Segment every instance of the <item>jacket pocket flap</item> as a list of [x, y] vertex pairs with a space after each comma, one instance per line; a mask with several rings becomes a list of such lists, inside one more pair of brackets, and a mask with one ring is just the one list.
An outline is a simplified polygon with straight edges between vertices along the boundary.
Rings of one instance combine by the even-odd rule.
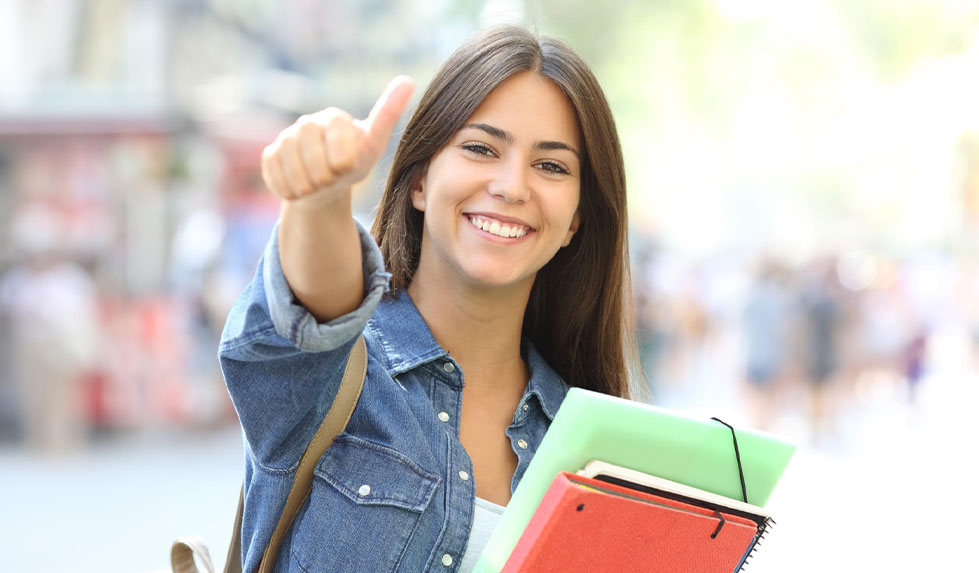
[[440, 477], [423, 469], [398, 451], [363, 440], [347, 434], [341, 434], [326, 452], [313, 473], [334, 487], [355, 503], [362, 505], [391, 505], [418, 512], [425, 511], [441, 481]]

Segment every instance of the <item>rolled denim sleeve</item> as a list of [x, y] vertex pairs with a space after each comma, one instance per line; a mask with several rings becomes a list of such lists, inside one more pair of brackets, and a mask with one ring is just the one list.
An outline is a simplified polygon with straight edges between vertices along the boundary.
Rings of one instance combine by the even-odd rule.
[[361, 305], [351, 312], [325, 323], [318, 323], [314, 316], [296, 300], [283, 274], [278, 250], [277, 227], [273, 232], [253, 279], [236, 301], [227, 319], [219, 348], [219, 358], [230, 396], [240, 419], [250, 453], [259, 465], [274, 471], [289, 469], [294, 465], [335, 397], [353, 341], [361, 333], [388, 287], [390, 276], [384, 269], [382, 256], [376, 243], [364, 227], [356, 223], [361, 242], [365, 293]]
[[278, 334], [288, 340], [299, 349], [305, 352], [321, 352], [334, 350], [354, 338], [362, 331], [389, 284], [390, 274], [384, 271], [382, 255], [373, 237], [358, 223], [363, 260], [365, 295], [362, 304], [353, 311], [321, 325], [309, 311], [298, 303], [286, 281], [279, 256], [277, 232], [273, 234], [264, 256], [267, 263], [263, 269], [262, 278], [272, 321]]

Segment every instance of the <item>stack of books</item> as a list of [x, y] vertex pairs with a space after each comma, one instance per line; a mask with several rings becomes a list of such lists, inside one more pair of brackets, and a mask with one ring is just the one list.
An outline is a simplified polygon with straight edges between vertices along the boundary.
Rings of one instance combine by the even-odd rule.
[[764, 506], [795, 450], [794, 446], [762, 432], [734, 428], [716, 418], [703, 420], [660, 408], [573, 388], [554, 420], [474, 569], [482, 573], [511, 572], [640, 571], [724, 573], [741, 571], [774, 522]]

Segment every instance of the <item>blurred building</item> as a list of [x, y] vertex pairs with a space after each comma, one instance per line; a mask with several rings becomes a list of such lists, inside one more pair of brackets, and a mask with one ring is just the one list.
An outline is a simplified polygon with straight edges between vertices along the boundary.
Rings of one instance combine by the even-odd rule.
[[[400, 2], [379, 11], [373, 3], [306, 2], [302, 1], [233, 3], [201, 0], [43, 0], [0, 3], [0, 167], [0, 277], [30, 258], [12, 230], [38, 213], [52, 223], [51, 255], [85, 270], [95, 286], [99, 330], [104, 339], [98, 359], [78, 378], [84, 419], [89, 428], [109, 430], [219, 423], [232, 417], [214, 359], [217, 338], [231, 302], [250, 277], [279, 210], [261, 183], [259, 158], [262, 148], [300, 113], [314, 111], [329, 102], [358, 113], [367, 111], [388, 78], [396, 73], [429, 73], [440, 42], [456, 43], [457, 19], [443, 19], [437, 33], [402, 42], [391, 32], [404, 23], [425, 25], [443, 17], [423, 2]], [[24, 421], [24, 397], [14, 386], [14, 312], [0, 315], [0, 436], [17, 436]], [[373, 195], [360, 199], [369, 206]]]

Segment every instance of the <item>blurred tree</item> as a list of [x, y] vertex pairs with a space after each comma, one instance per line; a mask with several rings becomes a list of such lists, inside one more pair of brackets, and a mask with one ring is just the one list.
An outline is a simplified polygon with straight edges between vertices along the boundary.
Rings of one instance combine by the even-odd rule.
[[841, 23], [859, 43], [882, 78], [893, 81], [904, 77], [923, 60], [966, 50], [976, 38], [976, 31], [979, 26], [979, 4], [966, 0], [927, 1], [921, 0], [859, 0], [832, 0], [832, 8], [839, 11]]

